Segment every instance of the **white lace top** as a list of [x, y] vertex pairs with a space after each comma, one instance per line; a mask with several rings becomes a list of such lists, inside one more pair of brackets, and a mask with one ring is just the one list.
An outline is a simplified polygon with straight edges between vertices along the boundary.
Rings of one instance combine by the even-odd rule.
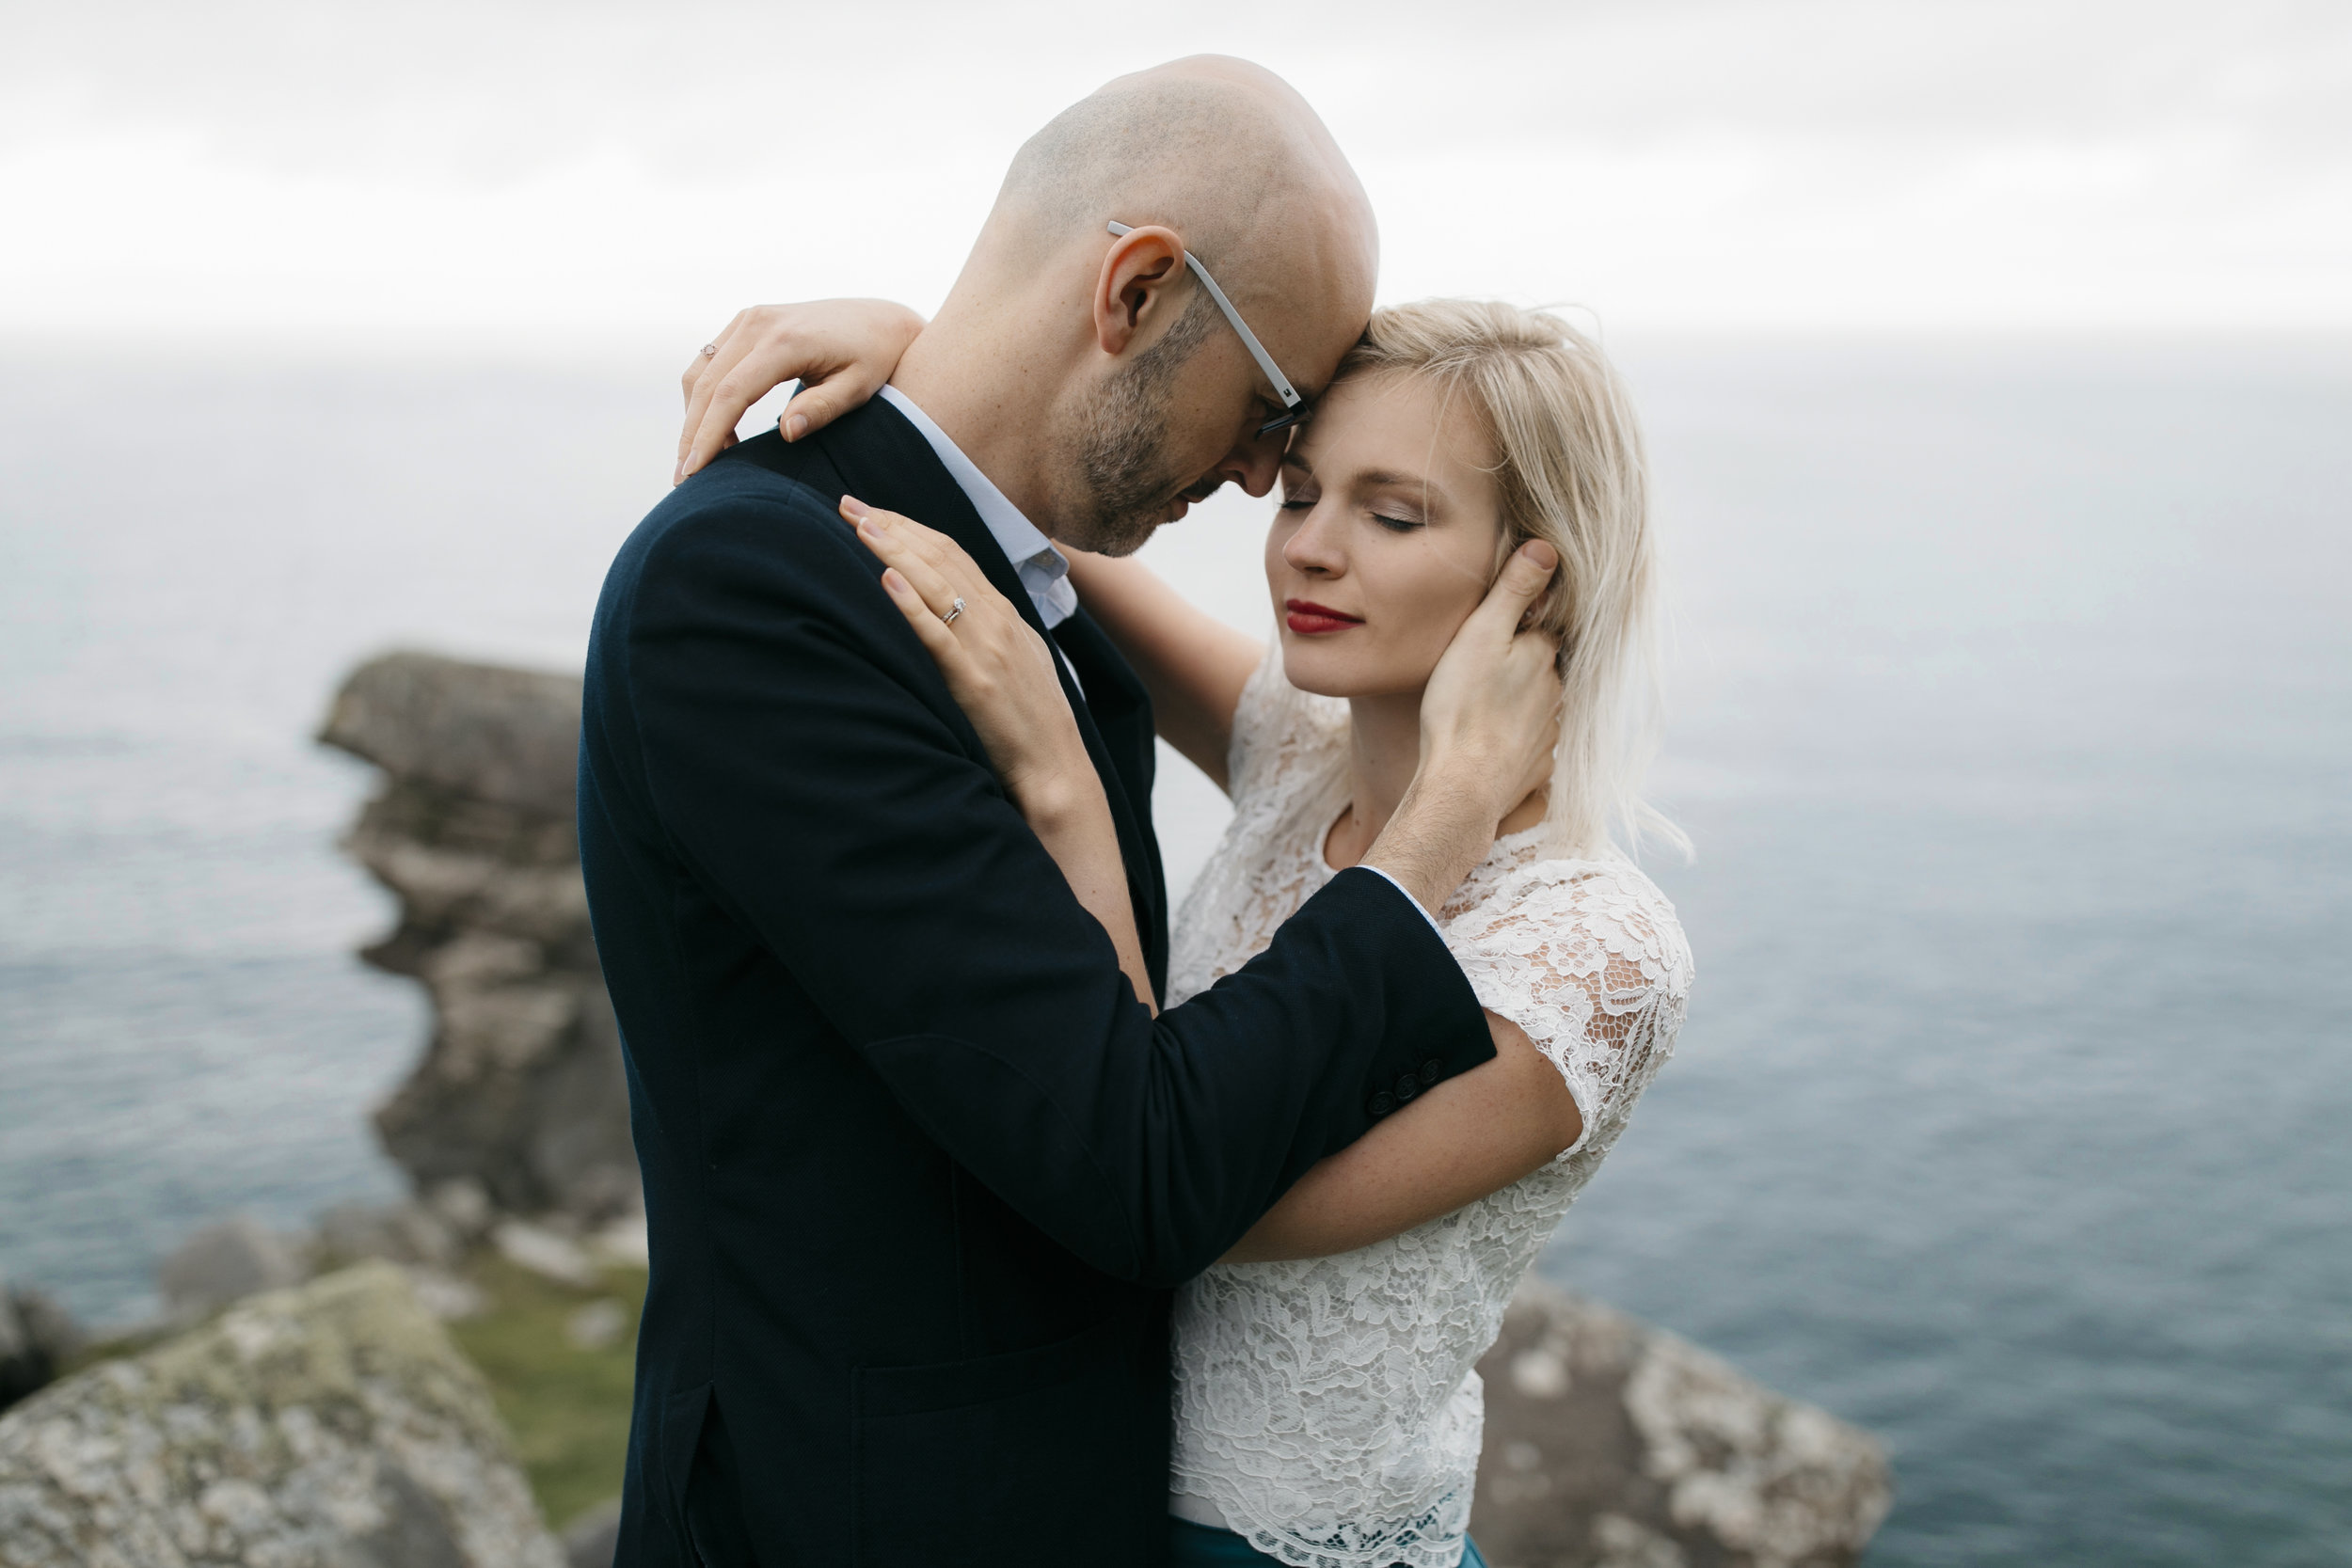
[[[1482, 1006], [1520, 1026], [1566, 1078], [1583, 1117], [1579, 1143], [1513, 1186], [1387, 1241], [1329, 1259], [1215, 1266], [1177, 1292], [1173, 1512], [1242, 1533], [1258, 1550], [1302, 1568], [1455, 1568], [1463, 1550], [1483, 1425], [1483, 1389], [1472, 1365], [1498, 1336], [1508, 1297], [1622, 1130], [1632, 1103], [1671, 1051], [1692, 978], [1692, 962], [1671, 904], [1628, 860], [1539, 860], [1540, 828], [1506, 837], [1436, 914]], [[1205, 989], [1265, 947], [1277, 927], [1334, 874], [1323, 855], [1327, 833], [1347, 802], [1345, 703], [1299, 693], [1283, 679], [1277, 648], [1248, 682], [1235, 718], [1229, 778], [1236, 814], [1178, 916], [1168, 990], [1171, 1005]]]

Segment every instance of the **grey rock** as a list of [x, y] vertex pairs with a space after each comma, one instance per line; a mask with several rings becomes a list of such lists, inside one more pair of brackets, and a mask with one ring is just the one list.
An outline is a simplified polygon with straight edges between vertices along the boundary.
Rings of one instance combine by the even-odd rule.
[[622, 1506], [619, 1498], [610, 1499], [586, 1511], [564, 1528], [561, 1537], [569, 1568], [611, 1568], [616, 1556]]
[[622, 1302], [610, 1298], [601, 1298], [576, 1309], [566, 1320], [565, 1330], [567, 1340], [577, 1348], [593, 1351], [605, 1349], [618, 1341], [628, 1326], [628, 1311]]
[[436, 1318], [446, 1323], [478, 1317], [490, 1305], [483, 1289], [467, 1278], [418, 1264], [404, 1269], [419, 1303]]
[[337, 1205], [319, 1216], [313, 1241], [322, 1261], [333, 1265], [375, 1258], [410, 1265], [446, 1266], [459, 1257], [462, 1235], [433, 1208], [416, 1202], [377, 1205], [355, 1202]]
[[574, 1241], [555, 1230], [510, 1218], [500, 1223], [492, 1232], [492, 1241], [501, 1254], [510, 1262], [546, 1278], [576, 1288], [588, 1288], [597, 1283], [597, 1271], [584, 1250]]
[[200, 1316], [246, 1296], [295, 1284], [308, 1273], [297, 1247], [247, 1215], [238, 1215], [205, 1226], [192, 1234], [157, 1267], [157, 1283], [169, 1313], [178, 1319]]
[[54, 1381], [82, 1346], [85, 1338], [67, 1312], [45, 1293], [33, 1289], [10, 1288], [0, 1280], [0, 1410], [8, 1407]]
[[345, 848], [400, 899], [400, 925], [363, 955], [379, 967], [421, 980], [433, 1004], [435, 1026], [422, 1061], [374, 1117], [383, 1146], [423, 1191], [450, 1181], [474, 1181], [497, 1209], [524, 1214], [558, 1212], [598, 1222], [642, 1206], [615, 1024], [594, 951], [573, 819], [580, 681], [405, 652], [374, 659], [353, 673], [332, 705], [321, 739], [377, 764], [389, 777], [345, 839]]
[[462, 1178], [435, 1183], [424, 1195], [424, 1206], [451, 1227], [463, 1242], [469, 1243], [485, 1236], [497, 1215], [485, 1188], [476, 1180]]
[[398, 1268], [373, 1261], [235, 1306], [210, 1325], [127, 1360], [106, 1362], [56, 1384], [0, 1417], [0, 1568], [194, 1568], [200, 1564], [267, 1564], [274, 1568], [562, 1568], [563, 1551], [545, 1528], [481, 1378], [415, 1300]]
[[320, 738], [382, 767], [391, 776], [427, 784], [467, 800], [511, 807], [568, 823], [572, 816], [582, 683], [573, 676], [470, 663], [418, 652], [397, 652], [374, 658], [352, 673], [335, 698]]
[[1815, 1408], [1775, 1394], [1681, 1339], [1538, 1281], [1529, 1281], [1514, 1298], [1500, 1339], [1478, 1365], [1486, 1386], [1486, 1426], [1470, 1530], [1495, 1568], [1839, 1568], [1855, 1563], [1892, 1502], [1887, 1458], [1874, 1437]]

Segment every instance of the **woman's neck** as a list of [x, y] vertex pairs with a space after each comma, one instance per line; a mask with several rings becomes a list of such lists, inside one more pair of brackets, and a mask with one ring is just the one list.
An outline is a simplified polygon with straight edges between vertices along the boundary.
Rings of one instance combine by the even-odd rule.
[[1420, 691], [1350, 699], [1351, 715], [1349, 765], [1350, 808], [1329, 833], [1325, 847], [1330, 864], [1341, 869], [1359, 863], [1395, 812], [1418, 768]]
[[[1349, 809], [1328, 832], [1324, 847], [1328, 864], [1341, 870], [1359, 863], [1396, 811], [1419, 767], [1421, 692], [1350, 699]], [[1498, 833], [1521, 831], [1542, 820], [1547, 803], [1546, 788], [1540, 785], [1518, 803], [1498, 827]]]

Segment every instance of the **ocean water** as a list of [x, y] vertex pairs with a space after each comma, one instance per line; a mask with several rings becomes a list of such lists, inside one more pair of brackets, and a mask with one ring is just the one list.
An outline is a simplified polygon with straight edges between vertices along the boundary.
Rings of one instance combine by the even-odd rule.
[[[1677, 343], [1623, 348], [1648, 426], [1676, 588], [1675, 716], [1657, 793], [1699, 842], [1693, 863], [1652, 863], [1692, 936], [1700, 977], [1678, 1053], [1543, 1262], [1549, 1274], [1690, 1336], [1768, 1382], [1887, 1435], [1900, 1491], [1872, 1563], [2323, 1564], [2352, 1556], [2352, 348]], [[421, 1044], [421, 997], [351, 958], [390, 906], [333, 847], [368, 788], [368, 770], [309, 741], [341, 673], [395, 643], [562, 666], [576, 660], [604, 561], [666, 481], [673, 366], [179, 362], [163, 368], [0, 355], [0, 1268], [103, 1320], [142, 1310], [153, 1259], [197, 1220], [240, 1207], [290, 1225], [334, 1199], [396, 1190], [363, 1120]], [[1265, 503], [1221, 497], [1152, 546], [1151, 559], [1221, 615], [1263, 625], [1255, 556]], [[1172, 880], [1187, 880], [1222, 822], [1216, 791], [1170, 757], [1158, 803]]]

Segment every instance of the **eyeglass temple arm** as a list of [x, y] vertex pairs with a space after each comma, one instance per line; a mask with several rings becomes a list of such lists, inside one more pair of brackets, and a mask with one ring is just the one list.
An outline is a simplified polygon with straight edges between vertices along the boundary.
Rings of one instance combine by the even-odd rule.
[[[1187, 264], [1232, 326], [1280, 398], [1285, 408], [1296, 408], [1304, 400], [1287, 379], [1217, 283], [1187, 247], [1185, 254]], [[1107, 224], [1107, 230], [1116, 237], [1132, 233], [1132, 227], [1114, 220]]]

